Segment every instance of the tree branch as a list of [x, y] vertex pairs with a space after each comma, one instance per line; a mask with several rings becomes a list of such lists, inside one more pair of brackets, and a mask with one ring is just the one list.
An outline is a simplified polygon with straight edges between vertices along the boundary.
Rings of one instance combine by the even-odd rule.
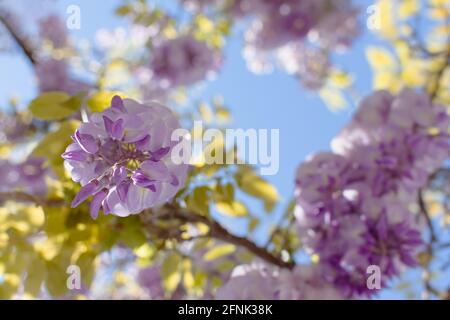
[[427, 244], [426, 255], [427, 255], [425, 264], [423, 267], [423, 272], [422, 277], [425, 288], [426, 299], [430, 293], [435, 294], [433, 295], [439, 296], [439, 292], [432, 287], [431, 282], [431, 274], [430, 265], [434, 255], [434, 251], [433, 246], [437, 239], [436, 234], [433, 227], [431, 218], [427, 209], [424, 199], [422, 190], [419, 190], [418, 197], [418, 203], [420, 208], [420, 212], [425, 219], [430, 235], [430, 240]]
[[51, 207], [61, 207], [66, 204], [64, 200], [60, 199], [44, 199], [24, 192], [18, 191], [14, 191], [10, 192], [0, 192], [0, 203], [7, 201], [11, 201], [24, 202], [33, 203], [37, 205]]
[[0, 21], [16, 43], [21, 49], [32, 65], [36, 65], [36, 55], [34, 50], [28, 40], [22, 34], [17, 28], [12, 21], [12, 15], [5, 10], [0, 8]]
[[[185, 222], [202, 223], [209, 227], [208, 235], [213, 238], [220, 240], [245, 248], [260, 258], [272, 264], [282, 268], [292, 269], [295, 265], [293, 262], [287, 262], [282, 260], [281, 257], [276, 256], [265, 249], [256, 245], [255, 243], [244, 237], [237, 236], [232, 234], [216, 221], [209, 218], [179, 207], [173, 204], [168, 204], [164, 207], [167, 209], [166, 218], [172, 218], [181, 220]], [[164, 212], [163, 215], [157, 218], [164, 218]]]
[[[437, 72], [435, 76], [435, 84], [430, 94], [431, 100], [434, 100], [437, 96], [440, 90], [442, 78], [446, 69], [449, 65], [450, 55], [450, 47], [448, 46], [450, 43], [450, 35], [448, 32], [447, 34], [447, 47], [444, 59], [444, 62], [440, 69]], [[448, 30], [450, 26], [449, 19], [449, 14], [445, 6], [441, 7], [445, 13], [446, 29], [447, 30]]]

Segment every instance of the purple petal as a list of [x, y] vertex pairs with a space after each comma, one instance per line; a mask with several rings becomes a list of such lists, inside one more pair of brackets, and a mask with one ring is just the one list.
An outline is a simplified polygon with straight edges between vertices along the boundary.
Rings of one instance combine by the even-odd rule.
[[105, 116], [103, 116], [103, 117], [105, 128], [108, 134], [111, 136], [112, 129], [113, 123], [113, 121], [107, 117]]
[[146, 135], [145, 137], [135, 142], [135, 144], [136, 148], [140, 150], [144, 150], [148, 148], [149, 146], [150, 139], [150, 135]]
[[130, 182], [128, 181], [123, 181], [119, 184], [118, 184], [116, 189], [117, 191], [118, 196], [120, 200], [120, 201], [125, 203], [127, 198], [128, 192], [128, 190], [130, 186]]
[[156, 162], [155, 161], [147, 160], [142, 163], [139, 171], [144, 174], [150, 179], [152, 180], [163, 181], [170, 181], [170, 173], [168, 169], [164, 163], [160, 161]]
[[167, 155], [170, 150], [170, 147], [163, 147], [161, 148], [160, 148], [156, 151], [151, 154], [151, 160], [156, 161], [158, 161], [166, 155]]
[[93, 219], [96, 219], [98, 216], [98, 211], [99, 211], [103, 201], [106, 197], [108, 193], [108, 189], [104, 189], [99, 192], [95, 194], [90, 204], [90, 214]]
[[105, 128], [107, 132], [110, 137], [116, 140], [121, 140], [124, 134], [124, 123], [123, 119], [119, 119], [115, 121], [113, 121], [104, 115], [103, 117]]
[[142, 187], [148, 187], [153, 184], [154, 180], [145, 175], [145, 173], [141, 170], [135, 170], [132, 175], [132, 179], [135, 185]]
[[85, 152], [80, 150], [81, 151], [69, 151], [65, 152], [62, 154], [62, 158], [66, 160], [81, 161], [85, 161], [87, 158], [87, 156]]
[[106, 197], [102, 203], [103, 211], [105, 215], [107, 215], [111, 213], [111, 210], [109, 206]]
[[172, 181], [170, 183], [172, 184], [170, 185], [177, 186], [180, 184], [179, 180], [176, 175], [172, 174]]
[[386, 240], [388, 237], [388, 227], [389, 229], [387, 217], [384, 213], [380, 218], [377, 224], [377, 228], [379, 236], [380, 236], [381, 240]]
[[78, 129], [75, 132], [74, 138], [78, 144], [84, 151], [88, 153], [95, 154], [98, 150], [98, 146], [96, 141], [94, 137], [88, 134], [81, 134]]
[[112, 97], [111, 103], [111, 107], [119, 110], [126, 113], [126, 110], [124, 106], [123, 101], [120, 96], [116, 95]]
[[127, 171], [125, 167], [123, 166], [119, 166], [121, 167], [116, 167], [113, 172], [113, 177], [112, 175], [113, 180], [116, 185], [120, 184], [121, 182], [127, 178]]
[[72, 209], [76, 207], [90, 196], [95, 193], [98, 189], [99, 183], [97, 180], [92, 180], [94, 181], [90, 182], [81, 188], [79, 192], [75, 197], [71, 205]]
[[123, 137], [124, 131], [124, 123], [123, 119], [117, 119], [119, 120], [115, 121], [112, 129], [112, 137], [118, 140], [119, 140]]

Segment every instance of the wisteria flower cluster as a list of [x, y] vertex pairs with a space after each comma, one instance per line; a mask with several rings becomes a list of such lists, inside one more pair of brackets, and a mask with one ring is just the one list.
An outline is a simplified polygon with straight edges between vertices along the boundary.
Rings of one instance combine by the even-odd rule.
[[97, 218], [98, 212], [101, 207], [105, 214], [112, 214], [120, 216], [125, 216], [138, 213], [147, 208], [162, 204], [170, 200], [180, 188], [184, 186], [188, 168], [188, 164], [175, 164], [171, 159], [171, 150], [179, 142], [171, 140], [172, 132], [179, 127], [178, 121], [171, 111], [166, 107], [154, 102], [144, 105], [130, 99], [122, 99], [118, 96], [114, 96], [111, 102], [111, 106], [100, 113], [91, 114], [88, 122], [83, 122], [73, 135], [73, 143], [69, 145], [62, 156], [65, 160], [65, 166], [70, 172], [73, 180], [83, 185], [71, 205], [75, 208], [89, 197], [93, 196], [90, 206], [90, 213], [93, 218]]
[[152, 265], [152, 266], [142, 269], [138, 272], [137, 277], [137, 281], [141, 287], [145, 289], [153, 300], [159, 300], [164, 299], [165, 295], [165, 291], [163, 287], [160, 272], [160, 265]]
[[[253, 16], [252, 23], [245, 33], [245, 47], [243, 53], [250, 70], [256, 73], [263, 73], [272, 71], [275, 62], [294, 74], [306, 88], [315, 90], [324, 84], [329, 68], [328, 57], [330, 51], [342, 51], [350, 46], [359, 33], [357, 20], [358, 10], [347, 0], [334, 1], [326, 0], [304, 0], [300, 1], [290, 0], [264, 1], [248, 0], [235, 0], [229, 8], [231, 13], [237, 16]], [[296, 65], [295, 69], [292, 68], [292, 63]]]
[[55, 15], [50, 15], [45, 17], [39, 21], [39, 35], [42, 39], [50, 42], [54, 48], [61, 48], [67, 45], [68, 40], [68, 36], [66, 31], [67, 29], [64, 23], [59, 16]]
[[319, 271], [319, 269], [312, 266], [298, 265], [292, 270], [282, 270], [262, 263], [258, 262], [250, 265], [240, 265], [234, 269], [229, 280], [223, 286], [219, 288], [216, 294], [216, 299], [232, 300], [236, 299], [241, 300], [251, 299], [268, 300], [285, 300], [338, 299], [342, 299], [340, 292], [331, 286], [323, 277]]
[[20, 163], [13, 163], [7, 160], [0, 160], [0, 175], [2, 178], [2, 183], [0, 187], [0, 191], [5, 192], [13, 190], [22, 191], [32, 195], [44, 195], [47, 191], [47, 186], [45, 177], [51, 174], [45, 165], [45, 158], [30, 157]]
[[0, 112], [0, 144], [17, 143], [21, 143], [33, 130], [33, 125], [29, 117], [23, 116], [19, 113], [16, 112], [11, 114], [4, 112]]
[[57, 56], [53, 54], [52, 50], [62, 50], [70, 45], [66, 27], [63, 21], [57, 15], [49, 15], [39, 20], [39, 40], [51, 44], [51, 48], [50, 52], [42, 52], [36, 57], [35, 70], [39, 89], [41, 92], [56, 91], [63, 91], [69, 94], [73, 95], [83, 91], [88, 91], [91, 87], [86, 83], [76, 79], [70, 72], [69, 64], [67, 57], [59, 55]]
[[321, 256], [319, 264], [327, 278], [346, 297], [372, 294], [366, 284], [368, 266], [375, 265], [381, 269], [383, 282], [396, 275], [406, 266], [416, 266], [416, 256], [422, 245], [420, 220], [410, 211], [410, 204], [417, 200], [419, 190], [426, 185], [428, 176], [442, 164], [450, 155], [448, 127], [450, 123], [450, 118], [444, 107], [431, 102], [428, 96], [410, 89], [405, 89], [395, 96], [386, 91], [378, 91], [365, 99], [349, 124], [332, 142], [332, 152], [319, 153], [299, 166], [296, 179], [296, 197], [297, 205], [295, 211], [300, 238], [306, 249]]
[[183, 34], [175, 38], [168, 39], [160, 34], [162, 30], [157, 30], [152, 38], [152, 46], [149, 52], [145, 54], [143, 60], [148, 61], [146, 63], [134, 66], [130, 69], [132, 73], [141, 93], [143, 100], [151, 100], [166, 101], [170, 95], [171, 90], [181, 87], [188, 87], [212, 78], [221, 66], [222, 60], [221, 52], [207, 44], [206, 42], [198, 40], [190, 34]]
[[157, 45], [153, 50], [150, 63], [151, 77], [157, 82], [161, 88], [172, 88], [178, 86], [184, 86], [193, 84], [206, 78], [209, 73], [214, 71], [219, 66], [220, 60], [218, 53], [204, 42], [199, 41], [189, 35], [185, 35], [177, 38], [164, 41]]
[[90, 86], [83, 82], [75, 79], [70, 75], [68, 65], [66, 61], [52, 58], [43, 58], [36, 63], [35, 70], [38, 81], [38, 85], [41, 92], [58, 91], [62, 91], [73, 95], [79, 93], [79, 92], [88, 90]]

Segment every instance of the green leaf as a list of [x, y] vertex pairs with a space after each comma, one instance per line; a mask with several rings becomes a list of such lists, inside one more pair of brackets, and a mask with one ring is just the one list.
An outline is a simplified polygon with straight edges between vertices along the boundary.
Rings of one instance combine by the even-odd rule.
[[231, 254], [231, 253], [235, 252], [236, 248], [234, 245], [230, 244], [222, 244], [224, 245], [219, 245], [214, 247], [207, 252], [205, 253], [203, 257], [205, 261], [211, 261], [216, 259], [225, 255]]
[[116, 95], [118, 95], [124, 98], [124, 95], [119, 92], [118, 92], [99, 91], [101, 92], [94, 93], [92, 96], [91, 95], [87, 101], [87, 105], [90, 111], [95, 112], [100, 112], [110, 107], [112, 98]]
[[95, 260], [97, 256], [95, 252], [89, 251], [88, 251], [81, 254], [76, 263], [80, 268], [82, 279], [83, 284], [90, 286], [92, 282], [95, 272]]
[[234, 195], [235, 193], [233, 184], [229, 183], [228, 183], [224, 185], [220, 184], [217, 184], [215, 188], [214, 198], [218, 201], [221, 201], [230, 202], [234, 200]]
[[254, 217], [252, 217], [249, 222], [247, 228], [249, 232], [253, 232], [259, 224], [260, 223], [259, 219], [258, 219]]
[[164, 260], [161, 266], [161, 273], [162, 283], [164, 288], [169, 295], [175, 291], [179, 284], [181, 280], [180, 264], [183, 258], [177, 252], [173, 252], [168, 254]]
[[347, 102], [342, 92], [341, 91], [334, 88], [328, 87], [323, 87], [319, 92], [319, 94], [321, 98], [324, 102], [331, 110], [332, 111], [338, 111], [346, 108], [347, 106]]
[[264, 207], [267, 212], [271, 212], [274, 206], [279, 199], [279, 196], [276, 188], [267, 181], [255, 174], [252, 170], [247, 167], [242, 167], [236, 174], [236, 180], [238, 185], [241, 190], [247, 194], [260, 199], [264, 202]]
[[219, 201], [215, 202], [216, 208], [222, 214], [234, 217], [243, 217], [248, 215], [248, 210], [245, 205], [241, 202], [236, 200], [236, 201], [227, 202], [225, 201]]
[[133, 249], [141, 247], [147, 241], [146, 237], [137, 217], [129, 217], [124, 223], [123, 228], [120, 232], [120, 240], [122, 240], [125, 245]]
[[40, 292], [41, 286], [46, 277], [46, 267], [45, 262], [38, 257], [37, 259], [34, 259], [33, 263], [29, 267], [25, 281], [24, 286], [25, 293], [26, 293], [34, 297], [38, 296]]
[[49, 237], [54, 236], [60, 235], [67, 232], [66, 223], [67, 216], [69, 211], [69, 208], [44, 207], [45, 217], [45, 232]]
[[80, 109], [82, 102], [82, 96], [80, 95], [71, 97], [71, 96], [63, 92], [57, 91], [53, 91], [51, 92], [47, 92], [42, 94], [33, 100], [31, 102], [29, 106], [30, 111], [34, 117], [43, 120], [60, 120], [68, 117]]
[[[48, 261], [47, 264], [47, 270], [45, 283], [48, 290], [51, 295], [55, 297], [60, 297], [66, 294], [68, 290], [67, 285], [67, 281], [68, 275], [66, 272], [67, 267], [63, 267], [63, 266], [55, 261]], [[66, 266], [70, 265], [68, 261]]]
[[71, 136], [79, 125], [79, 121], [73, 120], [69, 120], [71, 121], [66, 121], [60, 124], [59, 128], [54, 132], [48, 133], [40, 142], [35, 148], [32, 152], [32, 155], [36, 157], [43, 157], [47, 159], [49, 164], [57, 175], [64, 178], [64, 173], [63, 160], [61, 155], [65, 150], [67, 146], [71, 143]]
[[189, 291], [190, 290], [194, 287], [195, 280], [194, 277], [192, 270], [192, 264], [191, 260], [185, 258], [182, 264], [183, 266], [183, 287]]
[[115, 14], [119, 16], [124, 16], [128, 14], [132, 11], [132, 7], [129, 5], [122, 5], [115, 9]]
[[187, 206], [190, 209], [200, 214], [204, 215], [208, 215], [209, 213], [209, 204], [208, 199], [209, 201], [210, 188], [206, 186], [202, 186], [194, 189], [192, 193], [188, 196], [186, 200]]

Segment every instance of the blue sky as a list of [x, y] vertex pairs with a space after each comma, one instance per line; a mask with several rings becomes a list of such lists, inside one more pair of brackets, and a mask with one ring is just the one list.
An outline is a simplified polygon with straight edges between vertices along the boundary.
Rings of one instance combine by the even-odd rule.
[[[225, 61], [221, 72], [215, 80], [202, 87], [200, 95], [206, 101], [219, 94], [224, 97], [226, 105], [231, 108], [234, 121], [232, 126], [237, 128], [280, 129], [280, 169], [278, 174], [266, 177], [278, 188], [283, 200], [276, 210], [275, 216], [280, 214], [293, 192], [295, 170], [299, 163], [312, 153], [329, 149], [330, 140], [350, 119], [353, 108], [336, 113], [329, 110], [316, 94], [304, 90], [295, 79], [281, 71], [276, 71], [270, 75], [258, 76], [249, 72], [241, 55], [242, 38], [237, 31], [229, 40], [225, 49]], [[70, 30], [72, 36], [77, 39], [86, 38], [92, 40], [97, 30], [101, 28], [112, 28], [122, 25], [127, 25], [125, 21], [114, 16], [113, 11], [120, 1], [104, 1], [70, 0], [53, 2], [43, 0], [42, 10], [33, 11], [42, 15], [46, 12], [54, 12], [64, 16], [67, 6], [73, 4], [79, 5], [81, 9], [81, 30]], [[32, 68], [20, 54], [0, 54], [0, 107], [4, 107], [8, 99], [13, 95], [18, 96], [25, 104], [37, 94]], [[379, 40], [365, 28], [365, 10], [372, 1], [360, 0], [354, 2], [362, 7], [362, 34], [349, 53], [336, 57], [336, 62], [352, 72], [356, 79], [356, 89], [362, 97], [371, 91], [371, 71], [365, 58], [364, 49], [368, 44], [380, 44]], [[13, 5], [25, 7], [33, 1], [18, 1]], [[29, 10], [24, 20], [31, 21], [36, 18]], [[386, 291], [381, 297], [395, 298], [399, 296]], [[251, 211], [257, 211], [262, 209], [255, 204]], [[411, 277], [417, 277], [418, 273], [412, 273]], [[169, 3], [169, 7], [174, 5]]]

